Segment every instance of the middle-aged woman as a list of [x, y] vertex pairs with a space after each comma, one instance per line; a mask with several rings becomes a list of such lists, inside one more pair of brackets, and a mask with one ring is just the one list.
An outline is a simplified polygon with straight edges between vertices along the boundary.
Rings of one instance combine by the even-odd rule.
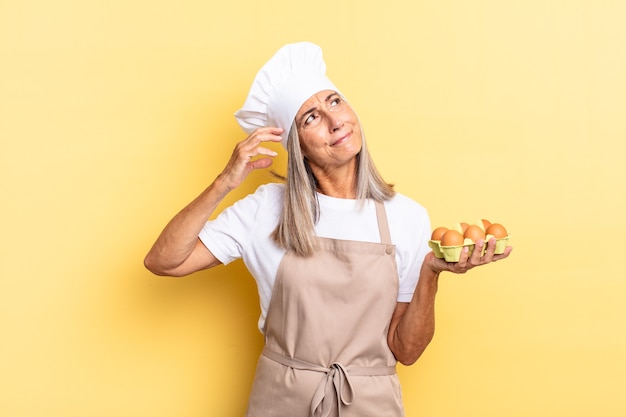
[[[326, 76], [321, 48], [307, 42], [285, 45], [259, 70], [244, 106], [234, 115], [249, 136], [237, 145], [223, 172], [194, 200], [169, 222], [144, 260], [146, 267], [157, 275], [182, 276], [242, 258], [257, 283], [261, 307], [259, 327], [265, 338], [265, 347], [259, 359], [246, 416], [271, 417], [285, 416], [403, 417], [402, 393], [395, 369], [396, 361], [409, 365], [416, 361], [429, 343], [434, 333], [434, 306], [439, 276], [443, 270], [461, 274], [472, 268], [508, 257], [512, 249], [508, 247], [502, 255], [494, 255], [495, 241], [479, 241], [471, 256], [466, 249], [457, 263], [449, 263], [435, 257], [426, 244], [430, 236], [430, 222], [424, 207], [397, 192], [381, 178], [369, 155], [357, 115]], [[287, 173], [283, 183], [265, 184], [209, 221], [210, 216], [225, 196], [240, 185], [252, 170], [269, 168], [276, 153], [266, 146], [265, 142], [282, 142], [288, 151]]]

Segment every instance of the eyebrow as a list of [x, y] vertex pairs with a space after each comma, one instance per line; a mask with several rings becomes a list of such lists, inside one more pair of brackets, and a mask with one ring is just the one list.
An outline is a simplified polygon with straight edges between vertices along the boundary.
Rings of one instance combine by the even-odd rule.
[[[314, 107], [313, 107], [304, 112], [300, 118], [299, 117], [299, 122], [302, 123], [306, 118], [306, 116], [317, 109], [317, 106], [316, 106]], [[340, 95], [336, 92], [333, 92], [327, 96], [324, 101], [324, 102], [328, 102], [330, 100], [335, 96], [339, 96]]]

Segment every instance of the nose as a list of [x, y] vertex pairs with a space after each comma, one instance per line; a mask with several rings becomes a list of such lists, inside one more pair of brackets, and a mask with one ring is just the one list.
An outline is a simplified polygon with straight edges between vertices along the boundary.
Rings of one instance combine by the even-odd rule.
[[337, 114], [329, 113], [328, 117], [329, 123], [329, 128], [331, 132], [334, 132], [338, 130], [342, 127], [344, 123], [342, 118], [340, 114]]

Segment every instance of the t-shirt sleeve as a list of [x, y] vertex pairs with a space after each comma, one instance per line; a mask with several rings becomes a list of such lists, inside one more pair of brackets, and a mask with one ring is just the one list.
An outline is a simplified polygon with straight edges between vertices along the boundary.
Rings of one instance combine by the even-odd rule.
[[261, 210], [267, 209], [267, 202], [275, 192], [270, 185], [262, 185], [253, 193], [236, 202], [224, 210], [213, 220], [208, 220], [199, 234], [199, 238], [208, 249], [212, 252], [214, 256], [224, 264], [227, 264], [242, 257], [245, 250], [251, 243]]
[[430, 219], [427, 212], [422, 206], [418, 206], [417, 212], [410, 216], [412, 222], [406, 230], [409, 231], [407, 247], [402, 249], [401, 260], [399, 267], [399, 285], [398, 302], [410, 302], [418, 282], [422, 264], [426, 255], [430, 250], [428, 243], [430, 235]]

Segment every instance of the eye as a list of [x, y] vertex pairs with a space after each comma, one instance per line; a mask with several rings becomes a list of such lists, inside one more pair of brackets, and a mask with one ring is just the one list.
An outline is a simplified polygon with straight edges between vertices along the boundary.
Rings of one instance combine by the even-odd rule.
[[304, 121], [304, 125], [307, 125], [314, 121], [316, 117], [314, 114], [310, 114]]
[[330, 104], [331, 107], [337, 106], [341, 102], [341, 98], [339, 97], [337, 97], [333, 99]]

